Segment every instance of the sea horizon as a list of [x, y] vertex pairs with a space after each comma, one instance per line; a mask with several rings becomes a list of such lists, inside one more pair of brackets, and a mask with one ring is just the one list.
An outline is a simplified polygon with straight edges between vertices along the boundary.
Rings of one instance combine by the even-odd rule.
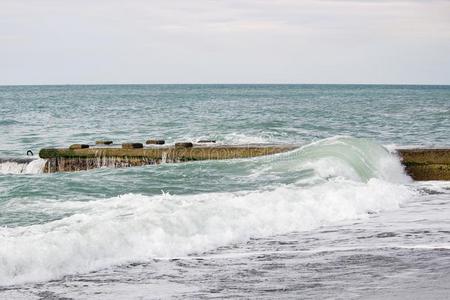
[[210, 85], [214, 86], [229, 85], [239, 85], [246, 86], [244, 85], [252, 86], [263, 85], [269, 86], [274, 85], [287, 86], [291, 85], [304, 86], [312, 85], [310, 86], [318, 86], [322, 85], [327, 86], [372, 86], [431, 86], [429, 87], [437, 86], [435, 87], [444, 86], [442, 87], [450, 86], [450, 83], [391, 83], [62, 83], [50, 84], [44, 83], [46, 84], [0, 84], [0, 87], [31, 86], [29, 87], [38, 86], [116, 86], [114, 85], [122, 86], [157, 85], [167, 86], [176, 85], [181, 85], [179, 86], [188, 85], [203, 85], [207, 86]]

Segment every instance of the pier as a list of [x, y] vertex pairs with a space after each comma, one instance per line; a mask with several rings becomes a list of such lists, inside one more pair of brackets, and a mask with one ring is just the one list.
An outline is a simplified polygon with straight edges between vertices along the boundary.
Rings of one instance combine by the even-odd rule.
[[163, 146], [152, 145], [144, 147], [141, 143], [125, 143], [121, 145], [112, 145], [107, 147], [103, 146], [73, 145], [68, 148], [55, 148], [42, 149], [39, 153], [40, 158], [47, 159], [44, 171], [45, 173], [79, 171], [92, 169], [102, 167], [127, 167], [149, 165], [163, 163], [172, 163], [207, 160], [215, 160], [256, 157], [286, 152], [298, 148], [298, 146], [292, 145], [216, 145], [212, 143], [208, 144], [195, 144], [188, 142], [184, 142], [173, 145]]
[[[79, 171], [105, 167], [127, 167], [148, 165], [164, 163], [174, 163], [207, 160], [217, 160], [256, 157], [286, 152], [299, 148], [298, 145], [251, 144], [247, 145], [218, 145], [213, 141], [207, 141], [199, 143], [184, 142], [166, 146], [163, 140], [148, 140], [145, 147], [142, 143], [125, 143], [118, 145], [113, 144], [112, 141], [97, 141], [96, 145], [78, 144], [72, 145], [68, 148], [50, 148], [42, 149], [39, 153], [40, 158], [47, 159], [44, 169], [46, 173]], [[450, 149], [398, 149], [397, 153], [408, 174], [415, 180], [450, 180]]]
[[399, 155], [407, 173], [415, 180], [423, 181], [424, 180], [450, 180], [450, 149], [423, 149], [420, 148], [416, 149], [401, 149], [397, 150], [398, 155]]

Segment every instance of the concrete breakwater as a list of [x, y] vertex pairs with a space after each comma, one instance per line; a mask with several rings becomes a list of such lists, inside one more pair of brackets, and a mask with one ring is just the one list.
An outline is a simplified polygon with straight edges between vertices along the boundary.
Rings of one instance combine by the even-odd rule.
[[401, 149], [397, 150], [403, 164], [408, 174], [415, 180], [450, 180], [450, 149], [422, 149]]
[[[145, 146], [139, 143], [126, 143], [121, 146], [98, 142], [96, 146], [77, 144], [73, 145], [68, 148], [52, 148], [42, 149], [39, 154], [40, 158], [47, 159], [44, 169], [45, 173], [78, 171], [104, 167], [127, 167], [157, 164], [164, 162], [171, 163], [206, 160], [215, 160], [254, 157], [281, 153], [296, 149], [299, 145], [217, 145], [213, 142], [195, 144], [187, 142], [167, 146], [160, 142], [156, 143], [152, 142]], [[401, 149], [397, 152], [408, 174], [415, 180], [450, 180], [450, 149]]]
[[171, 163], [206, 160], [214, 160], [255, 157], [280, 153], [289, 151], [298, 148], [298, 146], [292, 145], [222, 145], [215, 145], [193, 144], [189, 142], [177, 143], [172, 146], [147, 146], [144, 148], [142, 144], [136, 143], [129, 143], [123, 144], [121, 148], [113, 147], [86, 147], [86, 145], [73, 145], [68, 148], [50, 149], [42, 149], [38, 155], [42, 158], [47, 159], [44, 171], [48, 173], [87, 170], [102, 167], [124, 167], [139, 166], [163, 163], [161, 162]]

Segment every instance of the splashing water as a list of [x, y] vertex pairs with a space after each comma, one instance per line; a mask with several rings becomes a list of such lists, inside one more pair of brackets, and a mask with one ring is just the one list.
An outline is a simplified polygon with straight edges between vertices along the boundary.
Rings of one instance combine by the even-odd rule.
[[34, 160], [24, 162], [22, 161], [6, 160], [0, 162], [0, 174], [38, 174], [43, 173], [45, 165], [47, 160], [43, 159], [32, 159]]

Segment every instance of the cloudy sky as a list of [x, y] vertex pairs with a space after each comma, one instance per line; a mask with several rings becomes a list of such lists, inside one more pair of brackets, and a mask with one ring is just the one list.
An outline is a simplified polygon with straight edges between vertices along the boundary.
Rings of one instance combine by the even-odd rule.
[[450, 84], [450, 0], [249, 0], [245, 1], [229, 0], [122, 0], [0, 0], [0, 84], [64, 84], [87, 83], [389, 83]]

